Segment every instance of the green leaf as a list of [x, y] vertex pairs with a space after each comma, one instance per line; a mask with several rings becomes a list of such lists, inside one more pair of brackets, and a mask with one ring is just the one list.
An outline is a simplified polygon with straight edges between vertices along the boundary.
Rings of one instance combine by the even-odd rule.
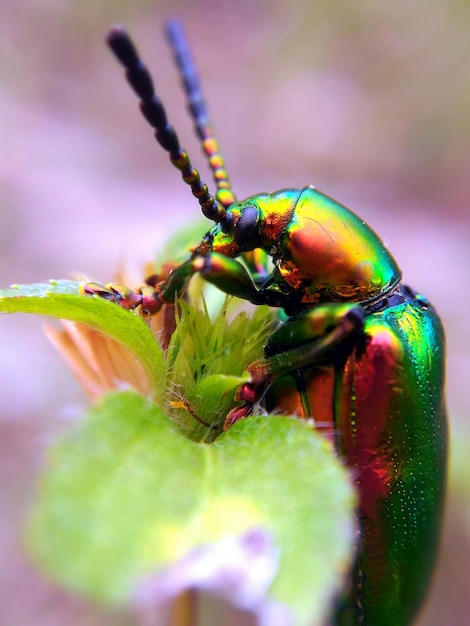
[[[203, 568], [177, 567], [190, 557], [196, 563], [205, 554], [204, 571], [209, 560], [223, 557], [224, 567], [230, 567], [231, 557], [226, 542], [249, 531], [267, 533], [279, 554], [279, 570], [268, 571], [258, 604], [254, 599], [251, 607], [260, 614], [268, 603], [281, 603], [293, 613], [293, 624], [301, 626], [322, 619], [349, 563], [353, 543], [355, 498], [345, 469], [341, 466], [330, 445], [305, 422], [285, 417], [254, 417], [240, 421], [209, 446], [186, 439], [166, 415], [144, 398], [128, 392], [108, 395], [91, 412], [87, 420], [52, 450], [50, 466], [41, 484], [40, 496], [30, 531], [31, 552], [46, 571], [58, 581], [98, 600], [115, 603], [128, 600], [145, 587], [146, 577], [160, 574], [166, 582], [171, 579], [184, 584], [191, 571], [200, 572]], [[206, 580], [206, 588], [223, 578], [214, 565], [213, 579]], [[242, 563], [242, 575], [250, 576], [252, 562]], [[235, 592], [233, 602], [242, 602]]]
[[149, 329], [138, 316], [98, 297], [85, 297], [79, 293], [80, 282], [62, 280], [52, 280], [48, 282], [28, 285], [17, 285], [5, 290], [0, 290], [0, 312], [13, 313], [18, 312], [50, 316], [56, 318], [68, 320], [82, 324], [118, 342], [133, 353], [142, 364], [149, 378], [149, 387], [157, 391], [156, 402], [161, 403], [165, 388], [161, 383], [164, 372], [164, 364], [163, 353]]

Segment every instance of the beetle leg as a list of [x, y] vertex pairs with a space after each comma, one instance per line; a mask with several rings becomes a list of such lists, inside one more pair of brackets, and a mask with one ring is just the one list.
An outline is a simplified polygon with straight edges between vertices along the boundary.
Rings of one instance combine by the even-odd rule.
[[244, 406], [233, 409], [226, 418], [224, 429], [250, 413], [254, 404], [259, 401], [273, 380], [296, 370], [317, 364], [333, 349], [350, 337], [360, 333], [364, 327], [365, 311], [359, 304], [325, 304], [302, 312], [295, 317], [291, 318], [272, 334], [265, 350], [266, 358], [252, 363], [247, 369], [251, 376], [251, 380], [240, 387], [236, 396], [236, 401], [244, 401]]
[[142, 310], [150, 314], [157, 313], [164, 304], [173, 304], [176, 298], [182, 296], [192, 275], [200, 273], [203, 278], [216, 286], [225, 293], [247, 300], [255, 304], [267, 304], [266, 296], [256, 286], [247, 269], [236, 260], [217, 253], [210, 253], [204, 256], [197, 256], [171, 270], [166, 280], [152, 280], [146, 285], [135, 291], [125, 286], [112, 283], [101, 285], [97, 283], [86, 283], [80, 288], [83, 295], [97, 296], [115, 303], [123, 308], [131, 310], [141, 306]]
[[266, 252], [260, 248], [257, 248], [253, 250], [242, 254], [243, 260], [246, 265], [253, 280], [256, 285], [259, 286], [263, 285], [269, 277], [272, 271], [271, 257]]
[[272, 335], [266, 349], [268, 358], [254, 362], [248, 368], [254, 384], [265, 384], [267, 380], [277, 377], [318, 362], [329, 351], [351, 335], [362, 331], [364, 325], [365, 311], [359, 304], [330, 304], [319, 306], [301, 314], [287, 322]]
[[257, 283], [257, 276], [253, 278], [249, 271], [237, 260], [218, 253], [212, 252], [205, 256], [196, 257], [192, 262], [193, 270], [199, 272], [204, 279], [215, 286], [226, 294], [238, 297], [257, 305], [267, 304], [267, 300], [265, 294], [255, 285], [254, 279]]

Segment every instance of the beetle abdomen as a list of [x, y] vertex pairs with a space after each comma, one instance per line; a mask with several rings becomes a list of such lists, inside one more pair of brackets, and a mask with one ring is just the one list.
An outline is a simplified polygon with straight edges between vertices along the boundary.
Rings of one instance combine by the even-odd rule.
[[335, 396], [335, 414], [338, 452], [355, 472], [360, 500], [359, 518], [362, 536], [358, 565], [362, 577], [359, 603], [364, 609], [364, 623], [385, 626], [407, 625], [413, 617], [427, 588], [435, 559], [441, 520], [445, 481], [446, 427], [443, 386], [444, 382], [444, 337], [441, 323], [433, 309], [423, 305], [419, 299], [412, 299], [400, 305], [372, 315], [366, 319], [364, 335], [346, 360]]

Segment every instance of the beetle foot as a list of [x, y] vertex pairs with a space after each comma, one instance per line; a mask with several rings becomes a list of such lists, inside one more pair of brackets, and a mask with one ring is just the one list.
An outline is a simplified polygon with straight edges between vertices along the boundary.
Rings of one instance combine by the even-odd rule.
[[[263, 360], [260, 359], [251, 363], [247, 368], [251, 379], [249, 385], [253, 388], [260, 388], [264, 386], [268, 381], [270, 377], [269, 362], [267, 359]], [[259, 394], [256, 399], [259, 399], [260, 395], [260, 391]]]
[[83, 295], [92, 296], [96, 296], [100, 298], [114, 303], [125, 308], [134, 308], [140, 304], [140, 299], [138, 295], [130, 289], [122, 285], [115, 283], [109, 283], [105, 285], [102, 285], [98, 283], [90, 282], [80, 286], [80, 293]]
[[157, 313], [161, 308], [164, 302], [157, 287], [144, 286], [135, 291], [126, 286], [115, 283], [109, 283], [105, 285], [92, 282], [88, 282], [80, 287], [80, 294], [90, 296], [96, 296], [114, 303], [127, 310], [133, 310], [140, 306], [143, 313], [150, 314]]
[[248, 416], [251, 411], [253, 404], [247, 404], [245, 405], [231, 410], [228, 414], [224, 423], [223, 430], [228, 430], [232, 425]]
[[[259, 401], [262, 395], [263, 387], [252, 382], [248, 382], [240, 386], [236, 392], [235, 399], [238, 402], [244, 402], [243, 406], [232, 409], [229, 413], [224, 423], [224, 430], [226, 430], [235, 423], [248, 416], [251, 412], [255, 403]], [[249, 369], [251, 374], [250, 365]]]

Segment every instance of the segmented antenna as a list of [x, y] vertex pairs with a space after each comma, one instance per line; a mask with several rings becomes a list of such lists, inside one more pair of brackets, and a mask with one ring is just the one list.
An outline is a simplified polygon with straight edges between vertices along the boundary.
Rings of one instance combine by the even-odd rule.
[[107, 37], [107, 41], [113, 53], [126, 70], [125, 75], [131, 87], [140, 99], [140, 110], [147, 121], [155, 130], [155, 138], [163, 149], [169, 153], [171, 163], [181, 172], [183, 180], [189, 185], [193, 194], [198, 200], [204, 215], [217, 223], [221, 222], [224, 230], [230, 227], [231, 214], [226, 212], [226, 208], [209, 193], [207, 185], [201, 181], [200, 174], [192, 165], [186, 151], [182, 149], [173, 126], [168, 122], [166, 112], [160, 99], [155, 93], [152, 77], [140, 58], [135, 46], [126, 31], [119, 27], [112, 28]]
[[220, 153], [219, 145], [213, 130], [211, 121], [208, 114], [206, 102], [201, 89], [200, 80], [181, 23], [176, 20], [170, 20], [166, 26], [166, 34], [178, 68], [181, 76], [183, 86], [187, 96], [188, 108], [195, 125], [195, 129], [200, 139], [217, 187], [216, 199], [227, 209], [236, 199], [231, 186], [223, 158]]

